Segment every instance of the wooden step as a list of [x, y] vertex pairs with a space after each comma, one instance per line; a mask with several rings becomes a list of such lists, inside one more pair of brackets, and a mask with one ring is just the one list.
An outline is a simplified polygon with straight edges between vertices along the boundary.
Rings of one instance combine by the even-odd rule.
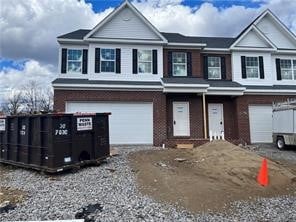
[[176, 148], [181, 149], [190, 149], [194, 148], [194, 144], [176, 144]]

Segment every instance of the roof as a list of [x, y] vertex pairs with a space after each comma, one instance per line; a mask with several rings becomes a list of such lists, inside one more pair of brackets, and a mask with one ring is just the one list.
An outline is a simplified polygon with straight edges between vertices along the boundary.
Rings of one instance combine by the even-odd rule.
[[[233, 42], [234, 42], [235, 38], [220, 37], [205, 37], [185, 36], [179, 33], [171, 33], [161, 32], [162, 35], [171, 43], [205, 43], [207, 44], [207, 48], [229, 48]], [[57, 38], [68, 39], [83, 40], [84, 36], [85, 36], [92, 30], [88, 29], [81, 29], [74, 31], [57, 37]]]
[[82, 40], [84, 36], [90, 32], [92, 30], [86, 29], [80, 29], [75, 31], [56, 37], [58, 38], [71, 39], [75, 39]]
[[178, 43], [205, 43], [208, 45], [205, 47], [210, 48], [229, 48], [231, 45], [235, 40], [235, 38], [225, 37], [210, 37], [190, 36], [185, 36], [179, 33], [171, 33], [161, 32], [161, 34], [169, 41], [167, 42]]
[[265, 86], [261, 86], [255, 85], [257, 86], [246, 85], [248, 86], [244, 86], [248, 89], [252, 89], [257, 90], [255, 89], [264, 90], [266, 89], [267, 90], [296, 90], [296, 85], [279, 85]]
[[210, 85], [210, 87], [243, 87], [242, 85], [236, 82], [229, 80], [208, 80], [200, 78], [192, 77], [191, 78], [185, 77], [173, 77], [169, 78], [162, 78], [163, 83], [168, 84], [201, 84]]
[[138, 86], [144, 85], [157, 86], [161, 86], [161, 82], [143, 81], [118, 81], [100, 80], [96, 80], [80, 79], [62, 78], [57, 78], [51, 83], [54, 84], [86, 84], [103, 85], [107, 85], [105, 84], [112, 85], [140, 85]]

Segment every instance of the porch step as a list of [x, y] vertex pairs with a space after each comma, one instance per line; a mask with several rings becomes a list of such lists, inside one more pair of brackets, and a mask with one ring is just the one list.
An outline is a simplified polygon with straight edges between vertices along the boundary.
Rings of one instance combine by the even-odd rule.
[[179, 149], [190, 149], [194, 148], [194, 144], [176, 144], [176, 148]]

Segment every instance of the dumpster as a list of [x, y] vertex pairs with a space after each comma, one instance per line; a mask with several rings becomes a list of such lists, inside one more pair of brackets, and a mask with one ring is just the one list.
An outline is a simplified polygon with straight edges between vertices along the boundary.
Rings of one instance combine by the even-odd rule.
[[59, 172], [67, 169], [76, 168], [82, 165], [97, 163], [110, 156], [109, 135], [109, 122], [108, 120], [110, 113], [97, 113], [95, 114], [57, 114], [35, 115], [13, 116], [0, 116], [0, 162], [39, 170], [49, 172]]

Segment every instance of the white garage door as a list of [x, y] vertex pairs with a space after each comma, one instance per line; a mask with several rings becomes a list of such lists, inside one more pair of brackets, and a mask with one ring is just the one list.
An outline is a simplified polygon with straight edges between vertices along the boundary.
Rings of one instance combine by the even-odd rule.
[[153, 107], [152, 103], [122, 103], [118, 102], [114, 103], [110, 102], [66, 102], [66, 112], [70, 113], [79, 112], [111, 112], [110, 120], [109, 123], [110, 141], [111, 144], [153, 144]]
[[272, 106], [270, 105], [250, 105], [249, 107], [249, 111], [250, 131], [251, 143], [271, 143], [272, 141]]

